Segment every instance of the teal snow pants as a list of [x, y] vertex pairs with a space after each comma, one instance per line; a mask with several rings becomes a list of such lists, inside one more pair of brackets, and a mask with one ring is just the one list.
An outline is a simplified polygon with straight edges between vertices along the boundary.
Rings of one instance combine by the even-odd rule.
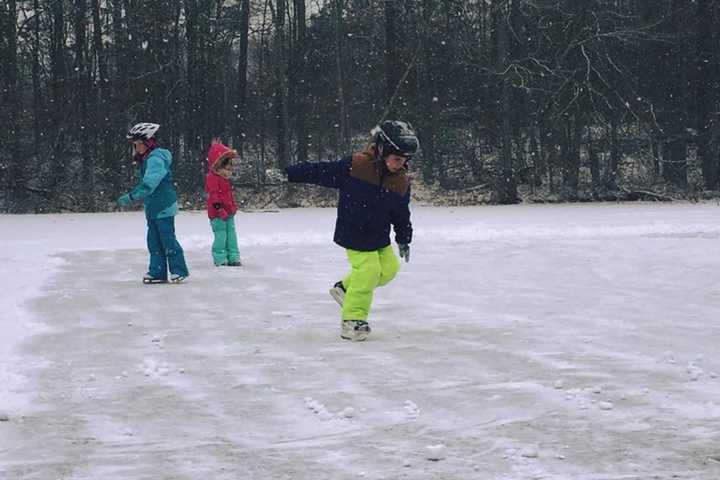
[[218, 266], [233, 262], [239, 261], [240, 255], [237, 243], [237, 236], [235, 227], [234, 216], [230, 216], [225, 220], [215, 218], [210, 221], [214, 236], [214, 240], [212, 246], [212, 255], [214, 264]]

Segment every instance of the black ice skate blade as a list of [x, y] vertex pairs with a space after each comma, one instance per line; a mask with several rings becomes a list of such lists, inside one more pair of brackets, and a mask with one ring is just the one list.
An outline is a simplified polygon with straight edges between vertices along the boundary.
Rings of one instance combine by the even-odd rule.
[[169, 283], [168, 280], [156, 279], [143, 279], [143, 284], [149, 285], [152, 284], [165, 284]]
[[340, 335], [340, 337], [341, 339], [353, 342], [363, 342], [367, 340], [367, 336], [364, 338], [353, 338]]

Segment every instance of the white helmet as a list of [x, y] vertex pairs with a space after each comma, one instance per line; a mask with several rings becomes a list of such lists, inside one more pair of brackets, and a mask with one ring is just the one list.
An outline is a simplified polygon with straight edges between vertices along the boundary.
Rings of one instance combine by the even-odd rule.
[[157, 131], [160, 127], [160, 125], [155, 123], [138, 123], [131, 128], [127, 133], [126, 138], [134, 140], [147, 140], [153, 137]]

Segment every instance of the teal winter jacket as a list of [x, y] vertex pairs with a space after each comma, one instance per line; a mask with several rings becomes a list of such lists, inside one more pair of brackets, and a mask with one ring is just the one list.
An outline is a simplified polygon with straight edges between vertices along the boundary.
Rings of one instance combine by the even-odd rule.
[[169, 150], [157, 147], [153, 149], [140, 163], [140, 180], [129, 193], [131, 200], [143, 200], [146, 218], [154, 219], [174, 216], [177, 212], [177, 195], [173, 183], [170, 167], [172, 163], [172, 155]]

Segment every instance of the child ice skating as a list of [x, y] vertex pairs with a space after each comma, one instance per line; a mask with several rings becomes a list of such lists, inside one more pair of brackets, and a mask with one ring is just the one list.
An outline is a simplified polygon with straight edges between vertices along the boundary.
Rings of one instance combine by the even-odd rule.
[[213, 139], [207, 155], [209, 169], [206, 179], [205, 188], [207, 195], [207, 211], [214, 237], [211, 251], [213, 260], [215, 266], [241, 266], [240, 256], [238, 246], [234, 218], [237, 209], [230, 180], [232, 173], [232, 161], [239, 156], [236, 151], [220, 143], [219, 139]]
[[132, 201], [143, 200], [147, 226], [147, 246], [150, 256], [148, 272], [142, 277], [145, 284], [168, 283], [168, 268], [170, 272], [170, 281], [177, 283], [184, 281], [189, 275], [182, 248], [176, 238], [174, 220], [177, 210], [177, 195], [173, 185], [171, 169], [172, 155], [167, 149], [160, 148], [155, 136], [160, 125], [153, 123], [138, 123], [130, 129], [127, 135], [132, 144], [134, 154], [133, 158], [139, 164], [139, 181], [131, 191], [123, 195], [117, 200], [117, 204], [122, 207], [129, 205]]
[[411, 125], [402, 121], [385, 121], [371, 130], [371, 140], [364, 150], [334, 162], [304, 163], [288, 167], [286, 171], [289, 182], [310, 183], [339, 189], [334, 242], [346, 249], [351, 271], [330, 289], [330, 293], [342, 307], [341, 320], [341, 338], [354, 341], [366, 340], [371, 330], [367, 320], [375, 287], [385, 285], [393, 279], [399, 270], [399, 262], [391, 247], [390, 230], [392, 225], [401, 258], [409, 261], [412, 228], [409, 209], [410, 185], [406, 167], [407, 162], [419, 149], [418, 139]]

